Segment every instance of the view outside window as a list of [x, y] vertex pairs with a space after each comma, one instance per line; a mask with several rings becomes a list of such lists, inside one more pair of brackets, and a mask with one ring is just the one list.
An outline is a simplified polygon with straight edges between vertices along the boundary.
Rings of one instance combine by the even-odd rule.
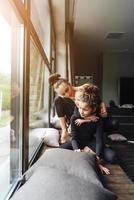
[[45, 66], [42, 58], [38, 50], [32, 40], [31, 38], [30, 45], [30, 91], [29, 104], [30, 108], [29, 119], [29, 159], [30, 159], [42, 140], [43, 134], [42, 130], [39, 128], [43, 128], [46, 127], [46, 123], [48, 123], [47, 118], [48, 112], [46, 115], [44, 108], [44, 93], [46, 89], [47, 88], [44, 89]]
[[21, 166], [20, 162], [21, 148], [22, 123], [22, 79], [23, 75], [22, 71], [23, 61], [23, 35], [24, 33], [23, 28], [23, 24], [18, 20], [8, 2], [10, 1], [4, 0], [0, 7], [0, 199], [4, 199], [4, 198], [17, 180], [21, 175]]

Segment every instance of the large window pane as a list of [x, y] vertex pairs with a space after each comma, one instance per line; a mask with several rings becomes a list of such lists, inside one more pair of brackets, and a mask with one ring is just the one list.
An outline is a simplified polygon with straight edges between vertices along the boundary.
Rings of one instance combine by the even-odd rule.
[[49, 61], [50, 61], [50, 29], [51, 31], [50, 24], [50, 16], [48, 0], [32, 0], [31, 3], [31, 19], [35, 29], [41, 42], [46, 54]]
[[29, 158], [30, 160], [32, 156], [42, 140], [43, 134], [43, 132], [38, 128], [44, 128], [47, 126], [48, 122], [48, 114], [45, 112], [44, 107], [44, 96], [45, 90], [47, 90], [48, 89], [43, 87], [45, 86], [44, 84], [45, 78], [44, 80], [45, 74], [45, 68], [43, 60], [39, 52], [31, 38], [30, 45], [30, 96], [29, 103], [30, 107], [29, 122]]
[[20, 157], [21, 151], [22, 120], [22, 76], [23, 76], [22, 72], [23, 60], [23, 26], [20, 21], [16, 18], [15, 14], [10, 6], [8, 1], [4, 0], [1, 4], [0, 11], [0, 199], [4, 199], [4, 198], [11, 188], [21, 175], [21, 161]]

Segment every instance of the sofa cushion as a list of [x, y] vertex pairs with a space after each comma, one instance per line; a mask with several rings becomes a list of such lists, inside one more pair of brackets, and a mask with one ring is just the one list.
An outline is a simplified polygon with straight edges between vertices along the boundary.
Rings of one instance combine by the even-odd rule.
[[112, 140], [113, 141], [127, 141], [127, 138], [120, 134], [119, 134], [115, 133], [117, 134], [112, 134], [108, 135], [108, 138]]
[[71, 150], [62, 149], [58, 148], [53, 148], [45, 151], [45, 152], [37, 162], [26, 172], [25, 177], [26, 180], [34, 173], [39, 166], [45, 166], [57, 169], [61, 171], [63, 171], [71, 175], [74, 175], [87, 181], [89, 181], [99, 185], [103, 187], [101, 181], [99, 180], [97, 170], [98, 172], [96, 165], [96, 159], [95, 154], [82, 152], [75, 152]]
[[51, 125], [55, 128], [60, 130], [61, 128], [60, 122], [58, 116], [56, 114], [53, 118], [52, 116], [51, 123]]
[[88, 182], [84, 180], [60, 170], [48, 167], [39, 167], [30, 179], [17, 191], [11, 199], [12, 200], [64, 200], [111, 200], [115, 200], [116, 196], [111, 192], [104, 188], [98, 186], [98, 185], [91, 183], [93, 182]]
[[46, 128], [44, 138], [44, 143], [49, 146], [52, 147], [59, 147], [59, 141], [60, 135], [58, 130], [54, 128]]

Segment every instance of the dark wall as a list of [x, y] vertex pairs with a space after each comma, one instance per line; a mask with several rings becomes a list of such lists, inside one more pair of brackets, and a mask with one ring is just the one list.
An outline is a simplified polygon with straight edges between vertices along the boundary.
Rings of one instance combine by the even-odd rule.
[[81, 76], [93, 76], [93, 80], [94, 84], [95, 84], [100, 87], [100, 92], [101, 94], [102, 86], [102, 65], [103, 67], [102, 59], [102, 55], [99, 53], [94, 52], [96, 51], [91, 51], [91, 47], [87, 46], [88, 45], [82, 46], [85, 44], [80, 44], [80, 43], [75, 41], [74, 46], [74, 75]]

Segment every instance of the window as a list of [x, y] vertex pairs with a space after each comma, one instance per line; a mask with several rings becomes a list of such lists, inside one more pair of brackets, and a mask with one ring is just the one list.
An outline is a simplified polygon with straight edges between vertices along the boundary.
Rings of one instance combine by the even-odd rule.
[[15, 14], [7, 0], [6, 0], [1, 4], [0, 11], [0, 191], [1, 189], [0, 195], [0, 199], [4, 199], [7, 193], [12, 187], [17, 180], [21, 177], [21, 148], [22, 140], [21, 142], [22, 130], [22, 103], [23, 87], [22, 89], [23, 81], [23, 72], [22, 68], [23, 64], [23, 36], [24, 30], [22, 22], [19, 21], [15, 15]]
[[38, 131], [38, 128], [42, 128], [45, 127], [48, 122], [47, 117], [48, 113], [45, 112], [44, 107], [44, 95], [46, 88], [44, 88], [45, 67], [43, 60], [39, 53], [39, 52], [34, 43], [32, 39], [30, 41], [30, 89], [29, 104], [30, 108], [29, 119], [29, 159], [30, 159], [40, 143], [42, 139], [42, 135], [43, 133]]
[[50, 19], [49, 6], [48, 1], [40, 0], [41, 1], [36, 0], [32, 0], [31, 3], [31, 20], [37, 33], [40, 40], [47, 56], [47, 57], [50, 62]]
[[[21, 0], [1, 0], [0, 13], [0, 192], [0, 199], [4, 199], [7, 195], [9, 196], [15, 186], [22, 177], [23, 173], [27, 170], [28, 166], [37, 151], [42, 142], [42, 137], [44, 133], [37, 130], [43, 127], [48, 127], [49, 123], [49, 93], [48, 80], [50, 64], [47, 58], [50, 58], [50, 22], [46, 31], [49, 36], [48, 39], [47, 44], [44, 48], [44, 41], [46, 41], [46, 37], [44, 31], [44, 22], [40, 27], [43, 31], [38, 31], [38, 23], [41, 19], [39, 15], [38, 2], [40, 7], [42, 2], [44, 5], [44, 0], [39, 2], [35, 0], [31, 1], [31, 5], [29, 5], [30, 1], [26, 1], [28, 5]], [[32, 19], [33, 24], [31, 23], [29, 10], [32, 9], [35, 4], [34, 15]], [[50, 21], [50, 17], [49, 10], [46, 11], [49, 16], [48, 19]], [[40, 18], [37, 20], [37, 15]], [[47, 53], [43, 50], [46, 49]], [[8, 3], [12, 1], [12, 4]]]

